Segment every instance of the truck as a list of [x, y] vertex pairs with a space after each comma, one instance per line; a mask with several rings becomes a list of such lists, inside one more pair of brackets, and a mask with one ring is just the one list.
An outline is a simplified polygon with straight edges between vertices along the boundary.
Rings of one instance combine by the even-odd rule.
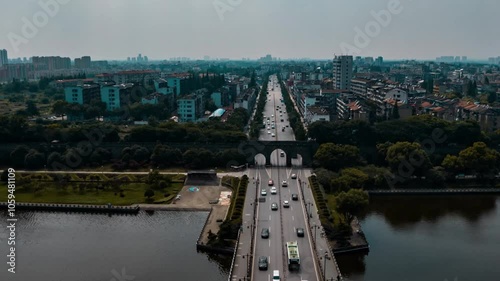
[[297, 241], [291, 241], [293, 242], [288, 242], [286, 243], [287, 253], [288, 263], [288, 267], [290, 271], [299, 271], [300, 269], [300, 259], [298, 246]]

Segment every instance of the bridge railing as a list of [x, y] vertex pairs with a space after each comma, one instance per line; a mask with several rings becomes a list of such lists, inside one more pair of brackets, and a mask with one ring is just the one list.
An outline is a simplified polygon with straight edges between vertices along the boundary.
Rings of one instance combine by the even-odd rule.
[[241, 233], [241, 229], [239, 229], [238, 234], [234, 251], [233, 256], [233, 257], [229, 274], [228, 281], [232, 281], [232, 276], [234, 268], [235, 260], [236, 260], [237, 252], [239, 244], [240, 237]]

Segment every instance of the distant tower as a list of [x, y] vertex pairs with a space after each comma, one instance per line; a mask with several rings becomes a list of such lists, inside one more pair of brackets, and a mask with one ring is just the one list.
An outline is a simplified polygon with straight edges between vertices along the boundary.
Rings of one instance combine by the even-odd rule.
[[2, 49], [0, 51], [0, 67], [1, 67], [8, 64], [8, 60], [7, 51], [8, 50]]

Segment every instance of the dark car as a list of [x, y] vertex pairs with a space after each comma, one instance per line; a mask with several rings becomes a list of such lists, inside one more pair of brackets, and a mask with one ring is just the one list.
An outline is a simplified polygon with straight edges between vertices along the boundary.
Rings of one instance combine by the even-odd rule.
[[298, 194], [292, 194], [291, 197], [293, 201], [298, 201]]
[[268, 261], [267, 257], [263, 256], [260, 256], [258, 262], [259, 270], [267, 270], [268, 268]]
[[296, 233], [297, 231], [297, 236], [300, 237], [304, 237], [304, 229], [302, 228], [297, 228], [297, 229]]
[[261, 233], [261, 237], [265, 239], [268, 238], [269, 238], [269, 229], [267, 228], [263, 228]]
[[276, 203], [272, 203], [271, 206], [271, 210], [278, 210], [278, 204]]

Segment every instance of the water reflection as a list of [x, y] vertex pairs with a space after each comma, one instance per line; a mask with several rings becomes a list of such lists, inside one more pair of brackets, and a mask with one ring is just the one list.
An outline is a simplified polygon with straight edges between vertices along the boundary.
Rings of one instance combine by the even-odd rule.
[[372, 197], [370, 207], [367, 214], [377, 213], [382, 215], [390, 225], [396, 228], [410, 226], [423, 221], [431, 223], [438, 223], [443, 217], [451, 215], [456, 215], [464, 219], [473, 224], [480, 220], [481, 217], [495, 211], [497, 197], [492, 196], [474, 195], [457, 195], [455, 196], [402, 196], [380, 197]]
[[[109, 216], [105, 214], [74, 214], [39, 212], [17, 212], [18, 218], [17, 240], [16, 242], [18, 261], [17, 265], [18, 273], [11, 275], [5, 270], [0, 271], [0, 280], [22, 281], [29, 280], [108, 281], [115, 277], [113, 270], [119, 273], [124, 269], [128, 275], [135, 276], [135, 280], [194, 280], [223, 281], [227, 280], [231, 257], [196, 252], [195, 242], [209, 212], [157, 212], [150, 214], [142, 212], [137, 215], [115, 215]], [[0, 253], [6, 253], [8, 248], [5, 240], [0, 242]], [[3, 227], [0, 231], [0, 241], [8, 233]], [[0, 220], [6, 221], [6, 216], [3, 211], [0, 215]], [[0, 259], [5, 265], [6, 255], [1, 254], [5, 257]]]
[[500, 245], [500, 197], [492, 196], [420, 196], [416, 197], [373, 197], [368, 211], [362, 218], [363, 229], [370, 243], [370, 251], [368, 255], [342, 255], [337, 257], [342, 273], [350, 280], [357, 281], [365, 280], [406, 281], [436, 280], [434, 281], [453, 280], [456, 276], [457, 280], [497, 280], [500, 275], [500, 268], [497, 264]]

